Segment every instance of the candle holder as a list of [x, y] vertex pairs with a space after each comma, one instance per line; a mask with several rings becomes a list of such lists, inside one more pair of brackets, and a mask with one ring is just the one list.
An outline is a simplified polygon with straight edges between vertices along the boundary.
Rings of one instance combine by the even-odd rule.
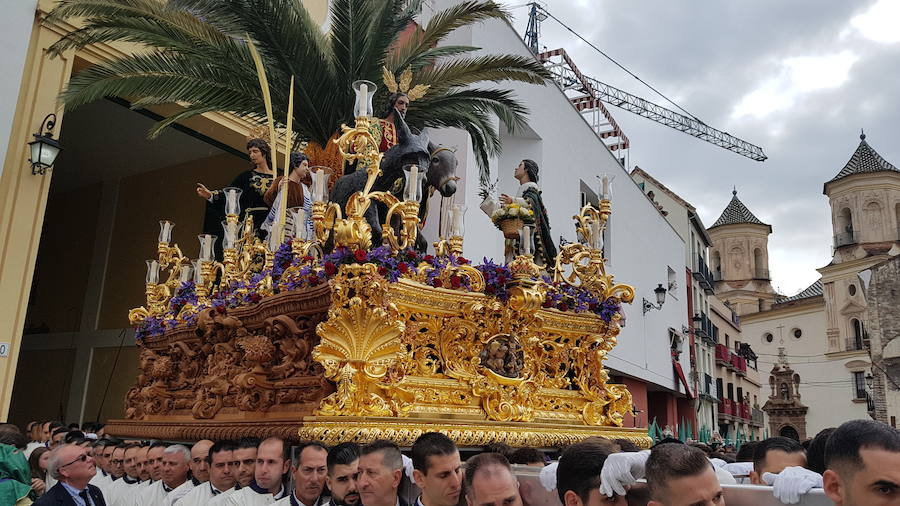
[[237, 221], [241, 211], [240, 206], [240, 197], [242, 193], [242, 189], [235, 187], [227, 187], [222, 189], [222, 191], [225, 197], [225, 203], [226, 217], [235, 221]]
[[147, 311], [151, 314], [156, 315], [163, 314], [166, 310], [166, 302], [170, 296], [170, 291], [166, 284], [159, 284], [159, 274], [160, 264], [156, 259], [146, 260], [147, 272], [145, 282], [145, 291], [147, 306]]
[[351, 83], [355, 93], [354, 110], [354, 117], [366, 117], [371, 115], [373, 110], [372, 101], [378, 86], [373, 82], [366, 80], [358, 80]]
[[159, 220], [160, 230], [158, 241], [158, 248], [157, 250], [160, 267], [164, 269], [170, 265], [178, 265], [185, 259], [180, 249], [177, 245], [171, 245], [172, 234], [175, 224], [167, 220]]

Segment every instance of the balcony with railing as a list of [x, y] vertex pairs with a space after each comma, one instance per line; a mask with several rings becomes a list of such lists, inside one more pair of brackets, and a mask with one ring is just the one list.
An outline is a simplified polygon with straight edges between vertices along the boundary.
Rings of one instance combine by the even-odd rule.
[[721, 399], [718, 408], [718, 417], [724, 419], [729, 420], [733, 419], [736, 414], [736, 403], [730, 399], [724, 398], [726, 399]]
[[856, 244], [858, 242], [855, 231], [850, 230], [846, 232], [840, 233], [834, 236], [834, 247], [836, 248], [848, 245]]
[[764, 423], [764, 413], [761, 409], [757, 407], [753, 407], [751, 411], [751, 424], [757, 427], [763, 427]]
[[747, 364], [746, 359], [731, 352], [730, 356], [730, 360], [729, 360], [733, 370], [740, 376], [745, 376], [747, 371]]
[[750, 421], [752, 417], [751, 408], [748, 403], [737, 403], [737, 411], [736, 416], [744, 420]]
[[723, 344], [716, 344], [715, 355], [716, 364], [722, 366], [726, 366], [726, 367], [730, 365], [730, 357], [728, 348]]
[[712, 274], [704, 259], [698, 255], [695, 262], [695, 267], [692, 272], [693, 278], [698, 281], [698, 283], [707, 295], [711, 295], [714, 293], [713, 288], [713, 284], [714, 282]]

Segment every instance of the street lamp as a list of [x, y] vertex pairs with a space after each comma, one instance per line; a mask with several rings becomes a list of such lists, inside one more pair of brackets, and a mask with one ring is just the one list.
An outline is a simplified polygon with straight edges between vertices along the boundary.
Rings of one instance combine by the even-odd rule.
[[31, 154], [30, 161], [32, 165], [32, 173], [36, 174], [44, 175], [48, 169], [52, 167], [58, 155], [62, 148], [59, 142], [53, 138], [53, 130], [57, 121], [56, 115], [52, 113], [45, 117], [37, 133], [33, 134], [35, 140], [29, 143]]
[[654, 309], [660, 310], [663, 304], [664, 304], [667, 290], [661, 285], [663, 284], [658, 284], [658, 287], [653, 290], [655, 294], [657, 303], [655, 305], [646, 299], [642, 299], [643, 314], [645, 314], [651, 310]]
[[874, 378], [871, 372], [867, 372], [865, 379], [867, 387], [871, 390], [873, 387], [874, 382]]

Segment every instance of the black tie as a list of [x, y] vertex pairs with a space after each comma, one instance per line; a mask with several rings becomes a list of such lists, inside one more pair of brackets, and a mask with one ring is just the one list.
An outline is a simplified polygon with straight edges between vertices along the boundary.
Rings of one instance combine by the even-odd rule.
[[86, 506], [91, 506], [92, 504], [89, 497], [88, 490], [86, 487], [85, 489], [80, 492], [79, 496], [83, 499]]

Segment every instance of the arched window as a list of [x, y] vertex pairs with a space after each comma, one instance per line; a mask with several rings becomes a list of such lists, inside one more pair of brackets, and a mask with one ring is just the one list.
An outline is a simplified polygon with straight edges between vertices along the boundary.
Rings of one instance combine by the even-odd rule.
[[841, 209], [836, 218], [835, 245], [837, 247], [857, 242], [854, 235], [854, 230], [851, 210], [846, 207]]
[[851, 321], [852, 343], [853, 349], [858, 350], [864, 349], [864, 330], [861, 322], [858, 319], [854, 318]]
[[[718, 251], [714, 251], [712, 257], [712, 262], [713, 274], [714, 280], [722, 280], [722, 274], [721, 257]], [[898, 204], [898, 223], [900, 223], [900, 204]]]
[[799, 433], [794, 427], [790, 426], [785, 426], [780, 429], [779, 434], [780, 436], [792, 439], [799, 442]]
[[766, 268], [762, 251], [760, 248], [755, 248], [753, 252], [754, 262], [754, 278], [759, 279], [768, 279], [768, 273], [766, 272]]
[[895, 239], [900, 240], [900, 202], [898, 202], [895, 206], [895, 215], [896, 229], [896, 234]]

